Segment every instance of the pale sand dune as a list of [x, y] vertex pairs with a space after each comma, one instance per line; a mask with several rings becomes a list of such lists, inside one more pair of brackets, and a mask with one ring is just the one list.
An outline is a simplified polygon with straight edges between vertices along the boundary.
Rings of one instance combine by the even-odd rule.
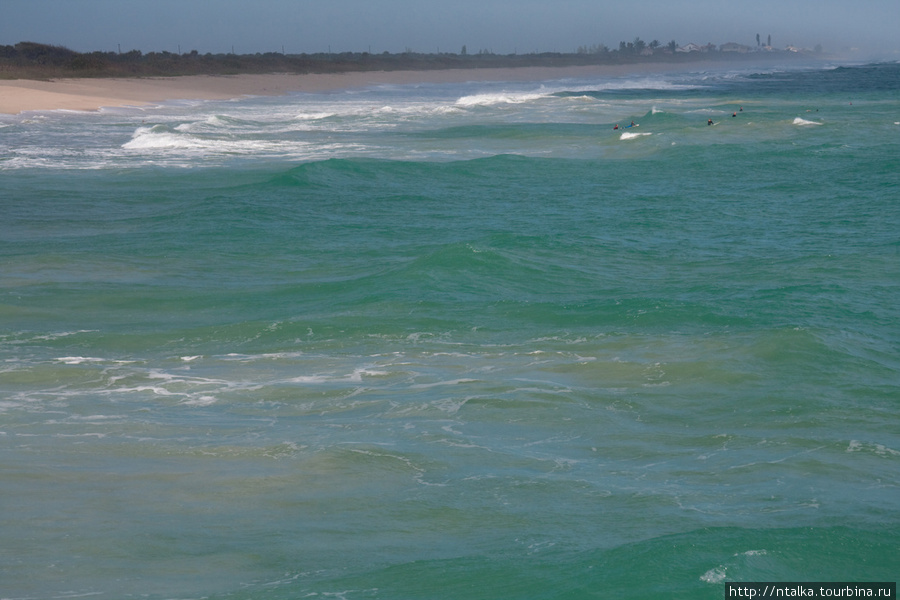
[[137, 106], [157, 103], [169, 100], [204, 100], [227, 99], [249, 96], [282, 95], [293, 92], [321, 92], [383, 84], [403, 84], [478, 81], [534, 81], [570, 77], [611, 76], [635, 72], [663, 72], [673, 67], [663, 64], [568, 67], [536, 67], [415, 71], [354, 72], [335, 74], [250, 74], [230, 76], [197, 76], [121, 79], [116, 78], [36, 80], [0, 80], [0, 113], [15, 114], [26, 111], [59, 110], [96, 110], [102, 107]]

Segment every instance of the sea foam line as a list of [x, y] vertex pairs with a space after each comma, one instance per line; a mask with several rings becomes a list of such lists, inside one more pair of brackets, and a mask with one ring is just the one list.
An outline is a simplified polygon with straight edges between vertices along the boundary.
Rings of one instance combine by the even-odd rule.
[[548, 93], [535, 93], [496, 93], [478, 94], [460, 97], [455, 103], [459, 106], [463, 106], [467, 107], [476, 106], [489, 106], [503, 104], [519, 104], [544, 98], [549, 97]]

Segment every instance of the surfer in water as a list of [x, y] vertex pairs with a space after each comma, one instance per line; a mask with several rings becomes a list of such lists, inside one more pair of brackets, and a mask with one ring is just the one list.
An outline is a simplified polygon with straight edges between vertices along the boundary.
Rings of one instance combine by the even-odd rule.
[[714, 124], [713, 120], [711, 119], [712, 118], [708, 119], [708, 126], [710, 126]]

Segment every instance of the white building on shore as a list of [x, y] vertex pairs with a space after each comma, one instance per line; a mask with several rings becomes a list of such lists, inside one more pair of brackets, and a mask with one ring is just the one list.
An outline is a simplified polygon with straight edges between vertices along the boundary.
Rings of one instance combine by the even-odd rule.
[[702, 50], [700, 46], [696, 44], [692, 43], [687, 44], [676, 48], [676, 52], [684, 53], [697, 52], [701, 52]]

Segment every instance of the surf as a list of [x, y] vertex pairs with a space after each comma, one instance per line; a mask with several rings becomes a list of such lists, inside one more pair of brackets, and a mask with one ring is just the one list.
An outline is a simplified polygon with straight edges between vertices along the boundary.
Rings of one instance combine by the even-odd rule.
[[679, 597], [720, 597], [727, 580], [837, 578], [885, 581], [896, 575], [899, 398], [896, 175], [898, 102], [888, 67], [827, 73], [687, 73], [659, 78], [693, 89], [604, 90], [607, 80], [433, 84], [100, 111], [0, 117], [0, 206], [0, 444], [4, 453], [4, 532], [19, 556], [4, 572], [4, 595], [49, 598], [72, 593], [159, 597], [312, 596], [447, 597], [601, 595], [643, 598], [658, 594], [658, 580]]

